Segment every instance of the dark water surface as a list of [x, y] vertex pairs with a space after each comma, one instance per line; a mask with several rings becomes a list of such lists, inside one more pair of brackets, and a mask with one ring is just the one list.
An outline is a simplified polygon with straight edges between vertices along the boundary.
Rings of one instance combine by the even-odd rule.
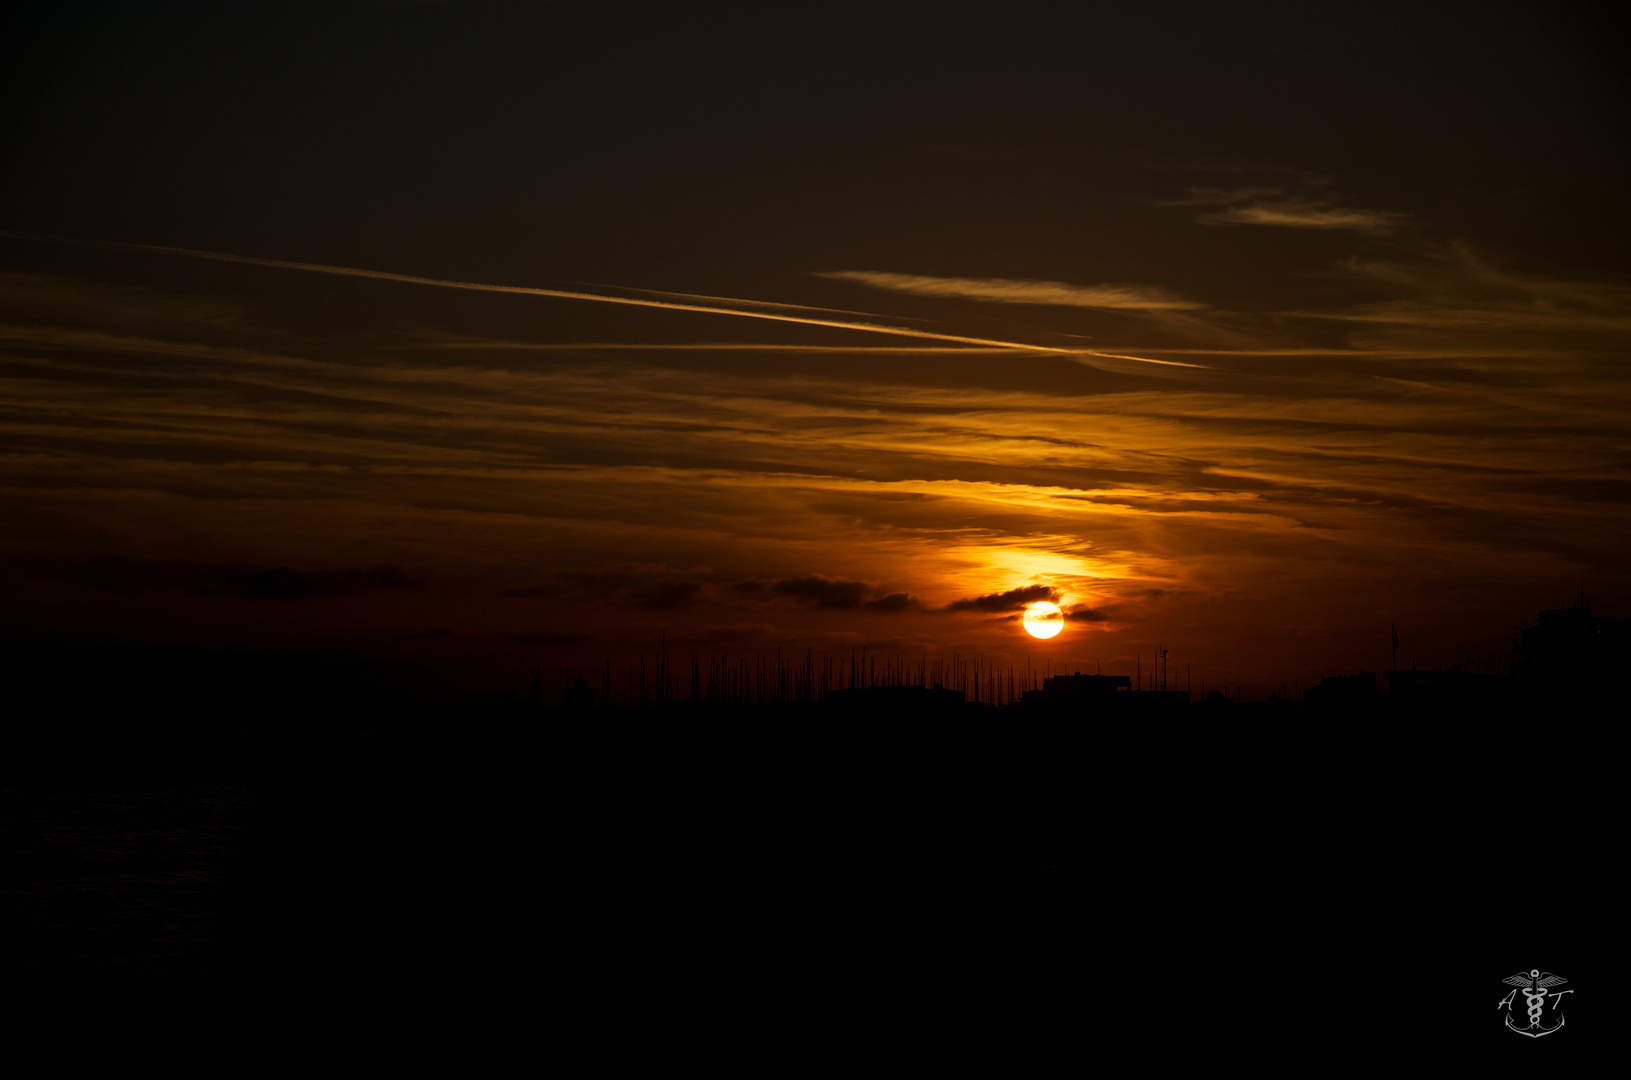
[[175, 977], [225, 985], [315, 984], [334, 987], [488, 984], [499, 976], [604, 981], [619, 967], [754, 966], [884, 941], [886, 953], [921, 954], [926, 928], [957, 908], [1017, 890], [1048, 890], [1065, 872], [1060, 796], [1016, 773], [1012, 760], [983, 760], [967, 736], [863, 740], [830, 726], [677, 724], [587, 727], [485, 720], [393, 730], [263, 728], [230, 732], [98, 733], [12, 740], [5, 746], [3, 834], [6, 963], [16, 972], [102, 979]]
[[214, 970], [224, 935], [230, 873], [242, 858], [246, 828], [267, 798], [244, 779], [198, 763], [122, 755], [90, 765], [48, 760], [7, 768], [1, 795], [8, 804], [3, 837], [8, 961], [23, 971], [43, 969], [85, 973], [114, 971], [199, 975]]
[[513, 954], [518, 911], [539, 879], [535, 764], [524, 750], [535, 735], [514, 730], [417, 732], [297, 731], [284, 729], [217, 734], [144, 733], [14, 741], [5, 748], [3, 846], [6, 961], [13, 971], [106, 977], [232, 977], [255, 983], [295, 977], [378, 979], [471, 961], [503, 925]]

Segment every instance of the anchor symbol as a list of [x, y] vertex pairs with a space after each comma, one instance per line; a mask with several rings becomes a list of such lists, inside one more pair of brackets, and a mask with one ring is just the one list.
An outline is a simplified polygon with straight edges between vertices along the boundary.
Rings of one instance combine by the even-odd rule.
[[1529, 1037], [1538, 1037], [1552, 1033], [1564, 1026], [1565, 1020], [1561, 1015], [1556, 1024], [1549, 1028], [1540, 1025], [1540, 1017], [1549, 988], [1569, 981], [1549, 972], [1543, 973], [1533, 968], [1528, 974], [1521, 973], [1501, 980], [1506, 984], [1518, 987], [1525, 995], [1529, 1024], [1526, 1028], [1515, 1025], [1511, 1015], [1506, 1016], [1505, 1025], [1511, 1030]]
[[1537, 1022], [1532, 1021], [1531, 1026], [1539, 1030], [1528, 1030], [1515, 1026], [1509, 1014], [1505, 1022], [1508, 1028], [1522, 1035], [1530, 1037], [1537, 1037], [1549, 1034], [1564, 1026], [1565, 1021], [1562, 1017], [1557, 1024], [1550, 1028], [1539, 1027]]

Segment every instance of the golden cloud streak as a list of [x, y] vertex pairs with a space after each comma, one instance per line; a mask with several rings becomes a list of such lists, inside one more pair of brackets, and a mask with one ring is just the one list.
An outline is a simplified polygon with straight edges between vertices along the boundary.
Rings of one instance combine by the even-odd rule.
[[1201, 309], [1205, 305], [1183, 299], [1160, 287], [1128, 284], [1077, 285], [1061, 282], [1026, 279], [988, 278], [960, 278], [884, 272], [844, 270], [815, 273], [817, 277], [846, 281], [877, 289], [910, 294], [1016, 304], [1029, 304], [1137, 311], [1176, 311]]

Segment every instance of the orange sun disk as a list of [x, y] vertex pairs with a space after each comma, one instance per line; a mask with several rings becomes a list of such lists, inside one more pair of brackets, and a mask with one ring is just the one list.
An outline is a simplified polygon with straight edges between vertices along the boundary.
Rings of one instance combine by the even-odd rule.
[[1038, 601], [1028, 606], [1023, 616], [1023, 626], [1031, 636], [1041, 639], [1049, 639], [1059, 634], [1063, 626], [1063, 614], [1059, 605], [1046, 601]]

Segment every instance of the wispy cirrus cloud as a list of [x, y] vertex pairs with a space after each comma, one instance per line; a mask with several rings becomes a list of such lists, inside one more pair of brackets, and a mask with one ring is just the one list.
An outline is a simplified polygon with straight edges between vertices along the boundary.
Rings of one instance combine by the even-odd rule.
[[1351, 259], [1342, 268], [1351, 274], [1400, 290], [1394, 299], [1330, 310], [1296, 312], [1295, 317], [1350, 325], [1349, 344], [1367, 349], [1410, 348], [1421, 354], [1461, 354], [1469, 359], [1505, 357], [1543, 361], [1554, 368], [1567, 356], [1578, 362], [1622, 358], [1631, 325], [1631, 289], [1618, 282], [1560, 279], [1522, 273], [1498, 266], [1464, 243], [1441, 246], [1416, 245], [1411, 252], [1384, 259]]
[[1409, 213], [1326, 206], [1299, 200], [1287, 200], [1280, 202], [1230, 206], [1214, 214], [1202, 215], [1198, 220], [1205, 224], [1232, 224], [1276, 226], [1315, 229], [1343, 229], [1371, 232], [1390, 231], [1409, 219]]
[[1130, 284], [1081, 285], [1045, 280], [998, 278], [962, 278], [870, 271], [845, 270], [818, 272], [815, 276], [852, 282], [873, 288], [916, 295], [968, 299], [1000, 303], [1048, 305], [1136, 311], [1179, 311], [1200, 309], [1206, 305], [1188, 300], [1157, 286]]
[[1209, 225], [1250, 225], [1329, 230], [1350, 230], [1366, 232], [1389, 232], [1404, 224], [1412, 216], [1404, 212], [1336, 206], [1332, 200], [1315, 196], [1289, 195], [1282, 189], [1270, 187], [1246, 187], [1228, 190], [1196, 186], [1188, 199], [1156, 201], [1154, 205], [1162, 207], [1215, 207], [1196, 217], [1196, 222]]

